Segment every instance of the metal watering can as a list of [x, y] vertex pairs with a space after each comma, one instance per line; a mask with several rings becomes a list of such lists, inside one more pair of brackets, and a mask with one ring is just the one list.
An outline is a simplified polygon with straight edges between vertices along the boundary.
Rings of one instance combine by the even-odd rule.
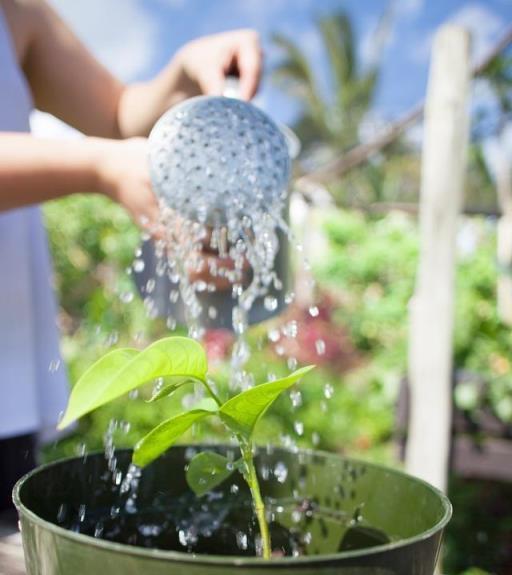
[[[203, 221], [208, 225], [223, 225], [227, 212], [241, 217], [254, 215], [255, 202], [262, 206], [281, 200], [283, 208], [282, 219], [288, 220], [288, 203], [287, 199], [291, 160], [299, 153], [300, 145], [294, 133], [286, 127], [280, 128], [263, 112], [253, 105], [234, 98], [201, 96], [187, 100], [169, 110], [156, 123], [149, 137], [149, 157], [152, 186], [158, 198], [184, 218], [194, 221]], [[178, 282], [173, 282], [167, 274], [158, 274], [157, 270], [162, 264], [150, 239], [142, 244], [143, 270], [134, 273], [135, 281], [142, 297], [150, 296], [153, 313], [163, 317], [173, 317], [178, 323], [185, 324], [185, 309], [181, 297], [170, 297], [178, 292]], [[281, 285], [279, 290], [270, 285], [265, 295], [274, 298], [272, 310], [264, 305], [264, 297], [257, 298], [248, 313], [248, 324], [259, 323], [280, 313], [286, 307], [285, 296], [289, 287], [288, 242], [286, 235], [277, 229], [279, 245], [274, 262], [274, 271]], [[236, 301], [229, 290], [197, 293], [202, 310], [199, 321], [203, 327], [232, 329], [232, 312]], [[236, 92], [236, 86], [230, 81], [229, 94]], [[213, 308], [217, 311], [214, 317], [207, 312]], [[152, 285], [149, 295], [147, 285]]]

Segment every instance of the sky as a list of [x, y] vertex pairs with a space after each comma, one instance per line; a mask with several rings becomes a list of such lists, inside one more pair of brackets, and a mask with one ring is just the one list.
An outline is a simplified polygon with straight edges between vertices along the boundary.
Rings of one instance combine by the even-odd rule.
[[[355, 27], [360, 64], [367, 67], [376, 56], [371, 49], [378, 18], [388, 3], [383, 0], [50, 0], [56, 9], [100, 60], [124, 81], [145, 80], [157, 73], [180, 46], [195, 37], [241, 27], [254, 28], [261, 34], [266, 58], [262, 86], [255, 102], [280, 122], [292, 123], [298, 112], [297, 104], [276, 87], [270, 79], [270, 71], [279, 62], [281, 54], [271, 41], [271, 34], [278, 32], [293, 38], [307, 53], [320, 86], [327, 92], [329, 86], [327, 60], [315, 23], [323, 15], [345, 9], [351, 16]], [[479, 59], [512, 21], [512, 0], [395, 0], [393, 24], [386, 44], [380, 52], [381, 73], [372, 115], [378, 121], [387, 122], [397, 117], [423, 98], [426, 89], [430, 48], [436, 28], [447, 20], [462, 24], [472, 32], [474, 58]], [[33, 122], [38, 133], [60, 132], [60, 126], [46, 116], [38, 115]], [[484, 101], [491, 98], [485, 85], [477, 85], [475, 97]]]

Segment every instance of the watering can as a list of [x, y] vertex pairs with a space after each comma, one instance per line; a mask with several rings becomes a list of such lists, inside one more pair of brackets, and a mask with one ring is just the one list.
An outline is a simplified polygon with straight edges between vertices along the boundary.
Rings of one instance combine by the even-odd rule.
[[[228, 212], [236, 217], [252, 216], [256, 200], [261, 206], [279, 203], [282, 207], [281, 218], [286, 222], [288, 211], [288, 189], [291, 161], [300, 151], [300, 142], [289, 128], [278, 126], [262, 111], [251, 104], [231, 97], [238, 92], [236, 79], [228, 79], [226, 96], [218, 97], [201, 96], [187, 100], [169, 110], [156, 123], [149, 137], [149, 159], [152, 186], [159, 200], [189, 221], [202, 221], [211, 226], [224, 224]], [[141, 245], [142, 269], [135, 269], [134, 278], [140, 294], [149, 301], [152, 314], [172, 318], [184, 325], [186, 317], [185, 307], [176, 281], [168, 274], [157, 273], [164, 263], [151, 239]], [[257, 324], [282, 312], [286, 305], [285, 297], [289, 287], [289, 248], [286, 233], [277, 228], [278, 246], [273, 266], [278, 285], [269, 285], [265, 294], [255, 299], [247, 315], [248, 324]], [[233, 329], [232, 314], [236, 301], [230, 291], [205, 291], [196, 295], [202, 308], [198, 323], [203, 327]], [[271, 307], [263, 305], [268, 297], [273, 303]]]

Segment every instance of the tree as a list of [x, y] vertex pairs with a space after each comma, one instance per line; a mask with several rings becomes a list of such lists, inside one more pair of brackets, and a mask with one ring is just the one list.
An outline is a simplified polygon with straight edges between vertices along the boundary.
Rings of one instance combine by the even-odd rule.
[[[318, 31], [328, 57], [330, 93], [326, 94], [320, 89], [311, 64], [303, 49], [293, 40], [281, 34], [274, 34], [273, 39], [275, 44], [281, 48], [284, 54], [283, 59], [273, 71], [274, 81], [301, 103], [301, 114], [294, 127], [303, 144], [305, 153], [310, 153], [316, 147], [327, 147], [333, 151], [339, 152], [347, 149], [358, 141], [361, 123], [369, 110], [377, 87], [379, 62], [375, 59], [365, 68], [356, 55], [356, 39], [351, 21], [346, 11], [338, 13], [320, 18], [317, 23]], [[388, 28], [390, 14], [387, 10], [381, 19], [376, 36], [380, 44], [384, 41], [382, 31]]]
[[[283, 52], [283, 59], [273, 70], [274, 82], [300, 103], [300, 114], [293, 127], [303, 144], [302, 165], [305, 172], [347, 151], [361, 141], [363, 122], [368, 119], [379, 79], [380, 55], [387, 39], [392, 21], [394, 3], [390, 2], [381, 17], [373, 38], [370, 62], [364, 65], [357, 55], [357, 40], [350, 17], [345, 11], [322, 17], [317, 22], [318, 31], [328, 58], [328, 93], [321, 89], [305, 49], [293, 40], [281, 34], [274, 34], [273, 39]], [[342, 180], [330, 186], [331, 193], [338, 202], [353, 204], [366, 204], [384, 199], [386, 195], [386, 179], [390, 163], [400, 162], [410, 156], [408, 147], [398, 139], [380, 157], [376, 157]], [[392, 170], [394, 182], [389, 188], [397, 189], [402, 187], [396, 181], [397, 170]]]

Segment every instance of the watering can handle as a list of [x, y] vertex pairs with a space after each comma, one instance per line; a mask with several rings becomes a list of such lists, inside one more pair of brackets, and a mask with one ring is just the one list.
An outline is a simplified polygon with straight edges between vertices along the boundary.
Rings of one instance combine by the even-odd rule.
[[226, 97], [237, 99], [241, 99], [240, 86], [240, 79], [236, 76], [230, 75], [225, 78], [224, 87], [222, 95]]

